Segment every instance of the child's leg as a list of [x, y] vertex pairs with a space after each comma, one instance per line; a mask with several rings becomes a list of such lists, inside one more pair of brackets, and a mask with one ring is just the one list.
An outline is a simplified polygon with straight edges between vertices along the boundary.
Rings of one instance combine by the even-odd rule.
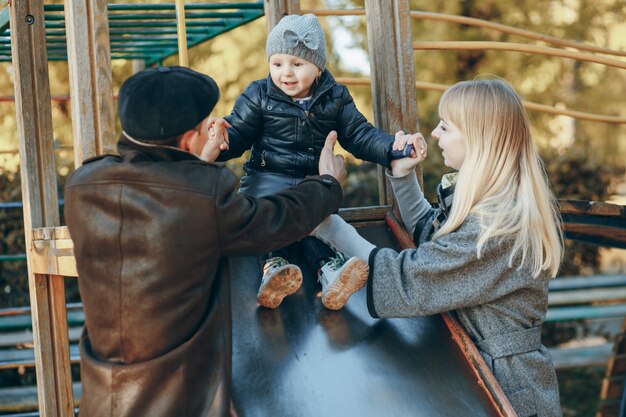
[[335, 253], [328, 245], [316, 238], [308, 237], [302, 241], [305, 257], [309, 263], [318, 269], [318, 279], [322, 285], [322, 302], [325, 307], [332, 310], [338, 310], [342, 308], [352, 294], [362, 288], [367, 281], [369, 270], [367, 261], [354, 257], [346, 260], [341, 253]]
[[336, 256], [335, 251], [322, 241], [314, 237], [309, 237], [304, 238], [301, 242], [301, 246], [304, 258], [306, 262], [310, 267], [312, 271], [319, 272], [323, 265], [330, 261], [330, 260]]
[[300, 269], [297, 265], [289, 263], [290, 251], [290, 247], [286, 247], [270, 253], [263, 267], [263, 275], [260, 287], [257, 296], [257, 300], [260, 305], [267, 308], [277, 308], [285, 297], [295, 292], [300, 288], [302, 281], [302, 274]]

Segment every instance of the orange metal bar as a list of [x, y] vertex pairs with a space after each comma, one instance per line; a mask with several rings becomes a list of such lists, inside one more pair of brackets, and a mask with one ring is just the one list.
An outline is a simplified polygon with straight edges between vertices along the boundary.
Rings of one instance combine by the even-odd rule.
[[413, 50], [496, 50], [524, 52], [543, 55], [562, 57], [576, 60], [596, 63], [619, 68], [626, 69], [626, 62], [582, 52], [548, 47], [504, 42], [466, 41], [430, 41], [426, 42], [413, 42]]
[[[581, 120], [617, 124], [626, 124], [626, 117], [602, 115], [572, 110], [560, 109], [550, 106], [527, 101], [523, 101], [524, 106], [529, 110], [537, 111], [550, 114], [567, 116]], [[369, 86], [372, 81], [368, 78], [337, 77], [337, 82], [347, 85]], [[444, 91], [450, 86], [443, 84], [424, 82], [415, 82], [416, 88], [422, 90]]]

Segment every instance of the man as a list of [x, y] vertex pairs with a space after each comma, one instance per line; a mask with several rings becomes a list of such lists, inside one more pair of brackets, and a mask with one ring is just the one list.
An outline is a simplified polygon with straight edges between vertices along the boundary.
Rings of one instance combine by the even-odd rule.
[[[118, 112], [123, 132], [118, 144], [120, 156], [106, 155], [88, 161], [71, 175], [65, 189], [65, 217], [73, 241], [85, 318], [85, 330], [80, 342], [82, 393], [79, 415], [88, 417], [99, 416], [225, 416], [229, 414], [231, 370], [231, 320], [230, 287], [226, 257], [261, 254], [303, 238], [320, 222], [339, 207], [342, 195], [338, 180], [345, 176], [343, 158], [332, 154], [335, 137], [330, 135], [320, 161], [320, 175], [307, 179], [297, 186], [266, 198], [254, 198], [236, 193], [236, 178], [226, 168], [203, 160], [213, 160], [227, 145], [220, 134], [209, 135], [209, 129], [216, 121], [209, 115], [219, 98], [219, 89], [210, 77], [182, 67], [149, 68], [129, 78], [119, 89]], [[222, 119], [211, 132], [223, 130]]]

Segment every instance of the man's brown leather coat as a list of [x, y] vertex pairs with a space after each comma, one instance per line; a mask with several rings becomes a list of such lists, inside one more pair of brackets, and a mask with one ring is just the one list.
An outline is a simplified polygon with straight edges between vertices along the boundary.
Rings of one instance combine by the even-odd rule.
[[81, 373], [83, 392], [80, 407], [80, 416], [134, 417], [141, 416], [226, 416], [229, 408], [231, 369], [231, 319], [230, 284], [225, 257], [262, 254], [304, 237], [323, 219], [338, 208], [342, 196], [339, 184], [330, 176], [313, 177], [290, 189], [266, 198], [255, 198], [236, 193], [236, 179], [226, 168], [201, 161], [192, 155], [173, 148], [140, 146], [120, 141], [120, 156], [97, 157], [74, 172], [65, 187], [65, 218], [72, 237], [79, 276], [79, 286], [85, 313], [85, 329], [81, 344]]

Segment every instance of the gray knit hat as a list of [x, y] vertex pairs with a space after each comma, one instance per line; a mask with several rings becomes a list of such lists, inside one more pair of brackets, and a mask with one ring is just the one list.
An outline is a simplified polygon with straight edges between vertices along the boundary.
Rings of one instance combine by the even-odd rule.
[[266, 52], [268, 60], [274, 54], [286, 54], [300, 57], [314, 64], [323, 71], [326, 63], [326, 46], [324, 33], [318, 20], [314, 14], [306, 14], [304, 15], [288, 15], [282, 18], [279, 22], [270, 32], [267, 39], [266, 48]]

